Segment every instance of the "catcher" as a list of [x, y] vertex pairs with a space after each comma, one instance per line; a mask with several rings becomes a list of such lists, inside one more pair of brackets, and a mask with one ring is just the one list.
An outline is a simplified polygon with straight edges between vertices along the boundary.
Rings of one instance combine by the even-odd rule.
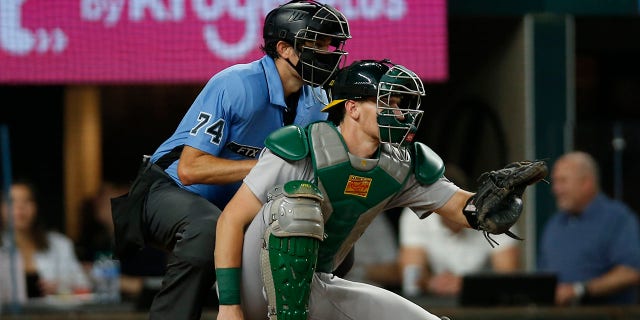
[[219, 299], [218, 320], [257, 319], [284, 320], [324, 319], [328, 320], [365, 319], [369, 320], [398, 319], [408, 320], [441, 319], [420, 306], [394, 293], [371, 285], [348, 281], [331, 274], [377, 214], [395, 207], [409, 207], [423, 219], [434, 212], [447, 218], [489, 234], [507, 233], [522, 213], [522, 195], [526, 187], [544, 178], [548, 172], [544, 162], [520, 162], [482, 176], [483, 185], [477, 194], [462, 190], [442, 176], [445, 170], [442, 159], [424, 144], [411, 141], [421, 118], [420, 102], [425, 93], [422, 82], [415, 73], [402, 66], [383, 61], [364, 60], [355, 62], [340, 71], [331, 85], [332, 101], [322, 111], [328, 112], [329, 121], [312, 123], [306, 127], [288, 126], [276, 131], [268, 137], [258, 162], [224, 210], [217, 224], [215, 259]]

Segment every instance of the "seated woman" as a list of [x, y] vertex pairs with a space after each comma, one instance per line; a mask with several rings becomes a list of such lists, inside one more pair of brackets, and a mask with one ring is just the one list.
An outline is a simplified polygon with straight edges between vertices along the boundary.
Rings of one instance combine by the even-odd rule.
[[33, 185], [26, 181], [13, 181], [9, 191], [10, 202], [6, 197], [7, 193], [3, 191], [2, 204], [2, 246], [5, 251], [13, 242], [9, 230], [13, 230], [17, 254], [15, 258], [19, 259], [26, 285], [26, 293], [29, 298], [49, 295], [87, 292], [91, 290], [90, 282], [77, 259], [72, 241], [66, 236], [57, 232], [45, 230], [38, 213], [38, 206]]

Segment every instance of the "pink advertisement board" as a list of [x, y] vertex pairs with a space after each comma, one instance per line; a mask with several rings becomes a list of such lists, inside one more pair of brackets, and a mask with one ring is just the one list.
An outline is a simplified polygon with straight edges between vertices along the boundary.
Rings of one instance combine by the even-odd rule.
[[[287, 1], [263, 0], [0, 0], [0, 84], [70, 84], [79, 83], [102, 84], [137, 83], [201, 83], [210, 78], [212, 74], [230, 65], [254, 60], [262, 56], [259, 46], [262, 42], [262, 27], [264, 16], [273, 8]], [[413, 69], [427, 82], [442, 82], [448, 79], [446, 0], [324, 0], [343, 12], [349, 21], [353, 38], [347, 42], [346, 49], [349, 53], [348, 60], [387, 58]]]

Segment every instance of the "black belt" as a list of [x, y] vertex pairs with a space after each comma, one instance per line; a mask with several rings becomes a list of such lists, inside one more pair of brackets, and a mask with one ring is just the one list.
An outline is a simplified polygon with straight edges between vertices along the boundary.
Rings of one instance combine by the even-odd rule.
[[[165, 154], [154, 163], [164, 170], [169, 167], [172, 163], [179, 159], [183, 149], [184, 149], [184, 145], [180, 145], [180, 146], [175, 147], [169, 152]], [[143, 165], [146, 165], [145, 161], [148, 162], [150, 161], [150, 156], [145, 155], [144, 157], [143, 155]]]

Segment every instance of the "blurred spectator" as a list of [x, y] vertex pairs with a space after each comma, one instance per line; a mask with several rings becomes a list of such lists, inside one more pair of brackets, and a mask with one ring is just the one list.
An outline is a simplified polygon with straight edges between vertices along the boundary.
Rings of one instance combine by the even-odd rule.
[[[520, 270], [520, 248], [517, 241], [505, 235], [491, 235], [500, 244], [494, 248], [487, 242], [482, 233], [447, 220], [438, 215], [432, 215], [421, 221], [411, 209], [405, 208], [401, 214], [399, 224], [400, 252], [398, 260], [404, 285], [403, 291], [405, 295], [415, 295], [425, 293], [437, 296], [458, 297], [462, 287], [462, 277], [466, 274], [481, 272], [508, 272]], [[447, 163], [445, 176], [457, 185], [465, 189], [469, 188], [467, 175], [455, 164]]]
[[113, 251], [113, 226], [111, 212], [110, 197], [114, 197], [128, 192], [128, 185], [121, 185], [117, 183], [108, 182], [104, 182], [95, 197], [85, 200], [82, 205], [81, 210], [82, 217], [81, 221], [82, 227], [76, 247], [76, 251], [80, 260], [86, 267], [90, 268], [91, 264], [98, 255], [102, 253]]
[[[96, 196], [86, 200], [82, 207], [82, 230], [75, 249], [86, 271], [91, 270], [93, 263], [100, 255], [107, 254], [111, 256], [114, 244], [114, 232], [112, 220], [110, 199], [127, 193], [129, 185], [111, 182], [104, 182]], [[141, 297], [149, 301], [139, 301], [143, 292], [151, 294], [159, 289], [161, 278], [165, 271], [166, 255], [164, 251], [148, 246], [125, 261], [120, 261], [120, 287], [123, 298], [138, 303], [138, 307], [145, 309], [150, 305], [151, 297]]]
[[520, 266], [520, 249], [516, 240], [504, 235], [491, 236], [500, 244], [493, 248], [486, 240], [481, 232], [467, 228], [436, 215], [432, 215], [424, 220], [419, 220], [415, 213], [406, 207], [401, 214], [399, 227], [400, 233], [400, 250], [399, 263], [404, 276], [409, 276], [406, 272], [417, 272], [412, 276], [418, 279], [418, 292], [412, 294], [425, 293], [441, 296], [457, 296], [460, 292], [462, 285], [462, 277], [466, 274], [489, 271], [498, 272], [506, 272], [517, 271]]
[[397, 264], [398, 247], [396, 233], [388, 217], [383, 213], [374, 218], [374, 219], [361, 237], [357, 242], [355, 249], [354, 263], [352, 269], [343, 278], [354, 281], [372, 284], [394, 291], [400, 289], [400, 276]]
[[[72, 241], [66, 236], [58, 232], [46, 230], [39, 214], [35, 188], [31, 183], [25, 180], [15, 180], [11, 186], [9, 192], [10, 202], [6, 197], [7, 192], [3, 192], [2, 205], [2, 218], [3, 224], [2, 241], [3, 251], [8, 253], [11, 243], [9, 227], [13, 226], [13, 231], [17, 253], [16, 258], [21, 266], [20, 276], [25, 278], [27, 297], [32, 298], [58, 294], [83, 293], [88, 293], [91, 289], [89, 280], [82, 268], [76, 256]], [[9, 219], [11, 214], [11, 224]]]
[[621, 202], [611, 199], [601, 192], [599, 184], [599, 171], [596, 162], [589, 154], [577, 151], [565, 154], [556, 161], [552, 171], [552, 188], [559, 211], [552, 216], [547, 223], [543, 232], [540, 244], [539, 267], [542, 271], [549, 271], [558, 273], [559, 284], [556, 291], [556, 301], [557, 305], [582, 304], [631, 304], [637, 302], [637, 285], [640, 280], [640, 238], [636, 213]]

